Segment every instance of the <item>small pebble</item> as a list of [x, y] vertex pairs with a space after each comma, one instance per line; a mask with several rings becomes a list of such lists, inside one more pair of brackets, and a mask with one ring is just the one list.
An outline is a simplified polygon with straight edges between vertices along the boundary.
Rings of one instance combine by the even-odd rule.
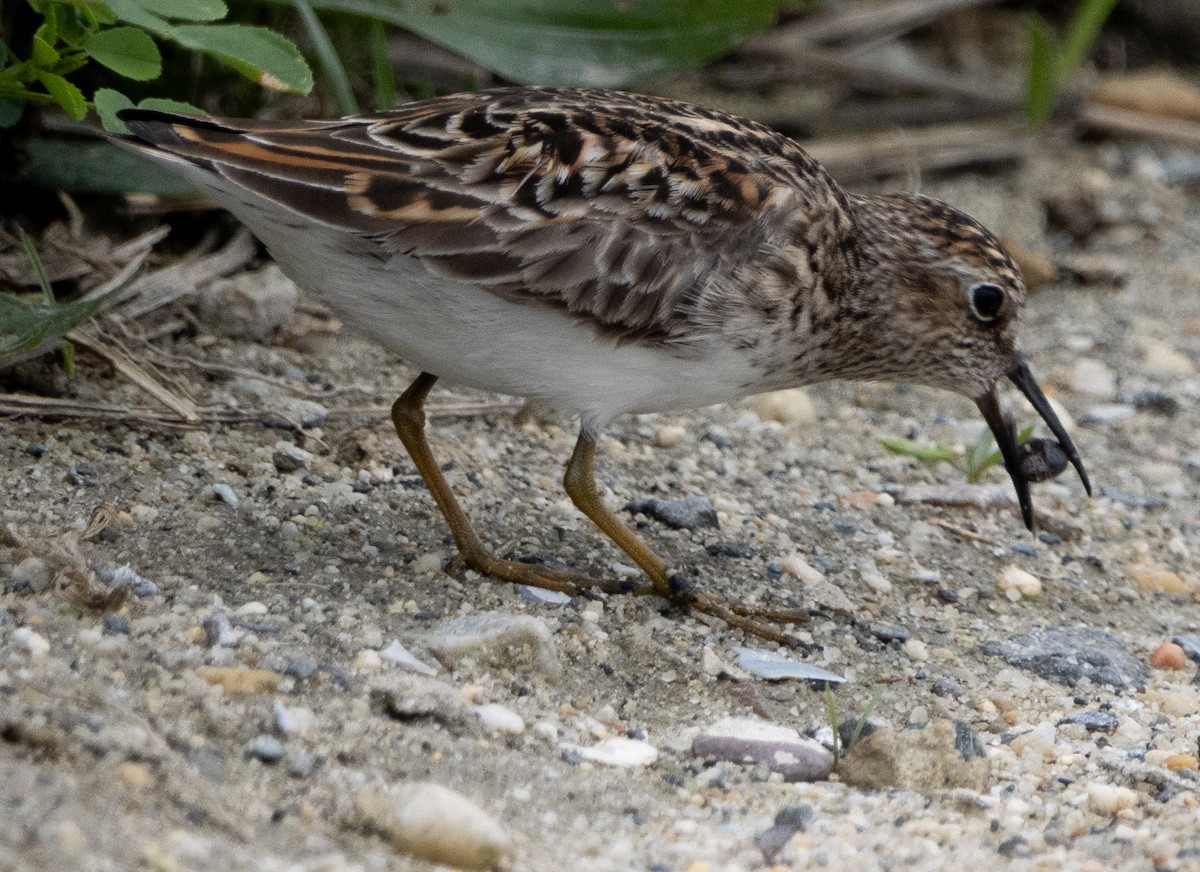
[[909, 639], [902, 645], [902, 649], [906, 656], [915, 661], [923, 661], [928, 659], [929, 654], [927, 644], [919, 639]]
[[378, 651], [371, 649], [362, 649], [355, 657], [354, 664], [354, 668], [363, 671], [377, 671], [382, 667], [383, 659]]
[[119, 778], [121, 782], [131, 787], [142, 789], [152, 787], [155, 783], [154, 775], [146, 765], [126, 760], [119, 765]]
[[819, 419], [815, 405], [805, 390], [801, 388], [792, 388], [758, 395], [747, 399], [745, 405], [751, 410], [764, 422], [775, 422], [791, 426], [817, 423]]
[[1189, 594], [1191, 589], [1187, 582], [1177, 573], [1155, 563], [1144, 563], [1126, 568], [1127, 572], [1137, 589], [1144, 593]]
[[614, 767], [629, 768], [647, 766], [658, 760], [658, 749], [648, 742], [622, 737], [611, 737], [591, 747], [577, 749], [580, 757], [584, 760]]
[[128, 635], [130, 631], [130, 623], [129, 619], [121, 615], [110, 613], [105, 613], [103, 621], [103, 633], [110, 635]]
[[234, 506], [238, 506], [238, 499], [232, 488], [228, 484], [222, 483], [217, 483], [212, 486], [212, 491], [214, 496], [229, 505]]
[[44, 561], [35, 557], [28, 557], [20, 562], [12, 569], [8, 589], [12, 591], [30, 591], [34, 593], [38, 593], [44, 590], [51, 584], [51, 573]]
[[1173, 637], [1171, 641], [1181, 647], [1187, 657], [1195, 662], [1200, 663], [1200, 635], [1183, 634]]
[[1124, 810], [1134, 808], [1137, 804], [1138, 794], [1133, 790], [1119, 785], [1099, 784], [1091, 784], [1088, 790], [1088, 802], [1091, 807], [1102, 814], [1114, 815]]
[[388, 837], [395, 851], [429, 862], [471, 870], [489, 870], [507, 868], [510, 862], [511, 848], [509, 837], [499, 823], [471, 800], [443, 786], [431, 783], [407, 782], [382, 788], [364, 787], [356, 795], [357, 808], [373, 829], [380, 831]]
[[1162, 669], [1181, 670], [1187, 666], [1188, 659], [1182, 647], [1172, 642], [1163, 642], [1155, 649], [1150, 658], [1150, 662], [1153, 667]]
[[1028, 572], [1013, 565], [1009, 565], [1002, 572], [997, 582], [997, 588], [1006, 595], [1008, 599], [1014, 602], [1022, 598], [1027, 599], [1034, 599], [1042, 595], [1043, 589], [1041, 581], [1035, 576]]
[[234, 614], [245, 617], [258, 616], [268, 615], [269, 609], [264, 603], [258, 601], [249, 601], [236, 608]]
[[37, 658], [45, 656], [51, 650], [49, 641], [29, 627], [20, 627], [13, 632], [13, 639], [27, 649], [32, 657]]
[[780, 564], [784, 572], [808, 584], [815, 584], [825, 580], [824, 574], [809, 564], [800, 554], [792, 554], [781, 558]]
[[1111, 712], [1096, 710], [1087, 710], [1075, 713], [1059, 721], [1059, 725], [1068, 724], [1080, 724], [1089, 732], [1113, 733], [1119, 725], [1119, 718]]
[[679, 446], [687, 438], [687, 431], [684, 427], [676, 425], [667, 425], [659, 428], [654, 435], [654, 443], [657, 447], [666, 448], [673, 448]]
[[1088, 358], [1080, 358], [1076, 363], [1072, 376], [1071, 385], [1073, 390], [1106, 400], [1114, 399], [1116, 392], [1116, 375], [1111, 369], [1099, 360]]
[[380, 652], [380, 656], [386, 661], [408, 671], [423, 675], [432, 676], [437, 674], [437, 669], [421, 661], [399, 642], [394, 640]]
[[259, 760], [267, 764], [273, 764], [282, 759], [285, 750], [281, 741], [273, 736], [262, 734], [251, 740], [244, 747], [244, 752], [246, 757]]
[[269, 693], [278, 690], [282, 678], [278, 673], [264, 669], [244, 669], [233, 667], [211, 666], [203, 666], [196, 669], [196, 675], [209, 684], [221, 686], [226, 696], [233, 696]]
[[1196, 772], [1198, 767], [1198, 761], [1195, 755], [1183, 753], [1169, 755], [1164, 762], [1164, 767], [1173, 772], [1180, 772], [1186, 770]]
[[272, 455], [272, 461], [277, 471], [283, 473], [293, 472], [305, 467], [308, 459], [308, 453], [290, 443], [278, 443]]
[[494, 732], [510, 735], [518, 735], [525, 731], [526, 725], [522, 717], [515, 712], [501, 705], [492, 703], [476, 706], [475, 713], [484, 727]]
[[318, 756], [308, 751], [294, 750], [288, 756], [287, 774], [295, 778], [303, 778], [309, 776], [315, 769], [319, 761]]

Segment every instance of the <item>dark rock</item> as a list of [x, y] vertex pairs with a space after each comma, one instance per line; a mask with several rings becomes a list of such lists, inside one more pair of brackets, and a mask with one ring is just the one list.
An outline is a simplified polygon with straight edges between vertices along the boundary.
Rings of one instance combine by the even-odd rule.
[[1132, 402], [1136, 409], [1170, 417], [1176, 415], [1180, 407], [1179, 400], [1167, 393], [1155, 390], [1146, 390], [1136, 393], [1132, 398]]
[[306, 679], [310, 677], [316, 672], [318, 665], [316, 661], [312, 659], [304, 657], [298, 657], [288, 661], [284, 669], [284, 674], [290, 677], [302, 679]]
[[776, 858], [793, 835], [804, 828], [815, 816], [813, 808], [805, 803], [783, 807], [776, 815], [773, 826], [755, 835], [755, 843], [762, 852], [766, 863], [774, 864]]
[[304, 467], [306, 463], [306, 457], [303, 451], [293, 446], [282, 446], [273, 452], [272, 460], [276, 470], [282, 473], [294, 472]]
[[676, 529], [719, 528], [719, 523], [717, 513], [708, 497], [699, 496], [686, 499], [667, 500], [656, 498], [644, 498], [631, 501], [625, 506], [625, 510], [635, 514], [640, 513], [666, 524]]
[[984, 653], [999, 656], [1013, 666], [1031, 671], [1045, 679], [1071, 686], [1086, 678], [1097, 684], [1109, 685], [1118, 689], [1141, 689], [1149, 678], [1149, 668], [1128, 651], [1123, 640], [1112, 633], [1091, 628], [1058, 627], [1041, 629], [1011, 637], [1008, 643], [987, 643], [980, 648]]
[[706, 550], [709, 555], [716, 557], [726, 557], [744, 559], [748, 559], [753, 557], [755, 552], [750, 546], [738, 543], [714, 543], [706, 546]]
[[130, 630], [130, 623], [127, 617], [111, 613], [104, 615], [103, 624], [103, 633], [110, 635], [128, 635]]
[[1188, 658], [1195, 662], [1200, 663], [1200, 635], [1185, 634], [1173, 637], [1171, 641], [1180, 646]]
[[1119, 724], [1118, 718], [1109, 711], [1087, 710], [1073, 714], [1057, 722], [1059, 726], [1066, 724], [1081, 724], [1090, 732], [1113, 733]]
[[878, 639], [886, 643], [896, 642], [901, 644], [909, 639], [909, 631], [904, 627], [889, 625], [878, 623], [870, 623], [868, 627], [869, 632]]

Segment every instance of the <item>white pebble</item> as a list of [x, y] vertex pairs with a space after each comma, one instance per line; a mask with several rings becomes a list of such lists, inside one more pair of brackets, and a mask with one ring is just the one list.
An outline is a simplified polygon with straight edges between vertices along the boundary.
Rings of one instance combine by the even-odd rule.
[[21, 627], [13, 632], [14, 640], [25, 646], [33, 658], [40, 658], [49, 652], [50, 642], [29, 627]]
[[681, 444], [685, 439], [687, 435], [687, 431], [684, 427], [676, 425], [667, 425], [659, 428], [655, 434], [654, 439], [654, 443], [657, 447], [666, 448], [674, 448]]
[[1091, 784], [1088, 790], [1088, 801], [1092, 808], [1101, 813], [1112, 815], [1124, 810], [1136, 807], [1138, 794], [1132, 789], [1117, 785], [1101, 784]]
[[435, 668], [419, 660], [406, 648], [398, 641], [394, 640], [380, 652], [383, 659], [405, 670], [424, 675], [432, 676], [438, 672]]
[[486, 704], [476, 707], [475, 712], [481, 723], [491, 731], [512, 735], [521, 734], [525, 729], [525, 722], [519, 714], [499, 704]]
[[433, 863], [473, 870], [488, 870], [507, 867], [510, 861], [511, 849], [509, 837], [499, 823], [471, 800], [441, 785], [430, 783], [403, 783], [381, 788], [362, 788], [356, 796], [356, 806], [373, 827], [385, 833], [396, 851]]
[[902, 649], [909, 658], [915, 661], [922, 661], [928, 659], [928, 648], [925, 642], [914, 638], [910, 638], [903, 643]]
[[240, 616], [259, 616], [266, 615], [269, 611], [267, 606], [263, 603], [258, 601], [249, 601], [238, 607], [234, 613]]
[[759, 395], [748, 399], [745, 404], [764, 422], [776, 422], [787, 425], [815, 424], [819, 420], [816, 408], [808, 394], [801, 388], [794, 388]]
[[214, 496], [226, 503], [232, 506], [238, 505], [238, 498], [230, 486], [224, 483], [218, 483], [213, 485], [212, 490]]
[[354, 668], [365, 671], [378, 671], [382, 666], [383, 661], [378, 651], [371, 649], [362, 649], [356, 656], [354, 662]]
[[882, 492], [878, 496], [877, 505], [881, 507], [890, 507], [895, 505], [895, 499], [890, 493]]
[[592, 747], [580, 749], [579, 753], [582, 758], [589, 761], [617, 767], [637, 767], [650, 765], [656, 761], [658, 756], [658, 749], [647, 742], [621, 737], [614, 737], [605, 740]]
[[860, 564], [859, 571], [862, 581], [873, 591], [880, 594], [889, 592], [892, 588], [891, 582], [878, 568], [874, 561], [870, 559], [866, 559]]
[[1071, 383], [1074, 390], [1105, 400], [1112, 400], [1116, 394], [1116, 377], [1114, 372], [1101, 361], [1090, 358], [1079, 358], [1073, 370]]
[[1035, 576], [1028, 572], [1013, 565], [1009, 565], [1001, 573], [997, 582], [997, 588], [1006, 594], [1007, 598], [1014, 602], [1022, 598], [1033, 599], [1042, 595], [1043, 589], [1041, 581]]
[[601, 620], [604, 609], [603, 603], [593, 600], [586, 605], [580, 612], [581, 619], [590, 623], [597, 623]]
[[784, 557], [779, 561], [784, 572], [808, 584], [814, 584], [824, 581], [825, 577], [823, 573], [811, 565], [799, 554], [792, 554]]
[[1191, 376], [1196, 369], [1187, 356], [1160, 343], [1153, 343], [1146, 348], [1143, 360], [1144, 367], [1153, 374], [1165, 376]]

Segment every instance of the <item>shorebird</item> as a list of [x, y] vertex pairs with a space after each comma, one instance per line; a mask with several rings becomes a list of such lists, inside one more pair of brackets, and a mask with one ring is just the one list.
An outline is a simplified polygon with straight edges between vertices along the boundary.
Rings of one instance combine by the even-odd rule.
[[996, 237], [971, 217], [939, 200], [909, 192], [870, 196], [848, 193], [794, 141], [762, 125], [688, 103], [627, 93], [584, 89], [517, 87], [442, 97], [371, 114], [330, 121], [254, 121], [132, 109], [119, 113], [132, 135], [121, 140], [188, 179], [251, 228], [285, 272], [352, 324], [422, 371], [391, 409], [395, 428], [449, 525], [465, 565], [494, 578], [575, 593], [588, 586], [616, 592], [628, 586], [491, 555], [458, 505], [427, 444], [423, 403], [438, 378], [493, 392], [537, 399], [578, 416], [581, 430], [563, 482], [572, 501], [644, 571], [650, 582], [636, 587], [775, 639], [762, 622], [803, 620], [803, 610], [743, 607], [682, 580], [602, 502], [592, 468], [598, 436], [617, 415], [686, 409], [829, 379], [908, 381], [943, 388], [974, 398], [1002, 453], [1026, 526], [1034, 528], [1029, 482], [1041, 476], [1023, 472], [1013, 419], [999, 404], [995, 384], [1005, 376], [1020, 389], [1051, 430], [1090, 494], [1083, 462], [1018, 349], [1017, 329], [1026, 294], [1019, 270]]

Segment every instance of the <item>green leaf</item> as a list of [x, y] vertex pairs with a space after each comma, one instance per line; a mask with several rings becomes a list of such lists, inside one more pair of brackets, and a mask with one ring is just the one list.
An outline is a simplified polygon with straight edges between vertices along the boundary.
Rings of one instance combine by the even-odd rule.
[[[967, 481], [973, 484], [978, 482], [985, 470], [1003, 461], [1003, 454], [995, 448], [995, 441], [991, 431], [985, 429], [969, 453], [966, 460]], [[1024, 444], [1031, 436], [1035, 428], [1033, 424], [1020, 431], [1017, 437], [1017, 445]]]
[[1030, 55], [1026, 99], [1026, 114], [1031, 124], [1036, 127], [1043, 125], [1050, 117], [1057, 95], [1058, 81], [1056, 73], [1057, 63], [1056, 59], [1057, 49], [1056, 39], [1042, 19], [1032, 11], [1027, 18], [1027, 27], [1030, 38]]
[[508, 79], [526, 83], [616, 87], [692, 68], [726, 53], [773, 22], [777, 0], [624, 0], [615, 3], [592, 0], [312, 0], [317, 9], [350, 13], [399, 25], [465, 55]]
[[370, 30], [373, 77], [377, 109], [390, 109], [397, 104], [397, 86], [395, 74], [387, 55], [386, 32], [383, 23], [377, 20], [372, 20]]
[[884, 439], [880, 441], [883, 447], [894, 453], [912, 457], [923, 462], [957, 461], [958, 457], [954, 450], [941, 444], [931, 447], [906, 439]]
[[[0, 358], [41, 345], [57, 344], [70, 330], [91, 318], [112, 295], [66, 304], [57, 304], [43, 265], [32, 240], [24, 231], [18, 228], [20, 239], [36, 275], [43, 295], [43, 303], [26, 302], [12, 294], [0, 293]], [[64, 352], [64, 361], [69, 373], [73, 365], [73, 349], [68, 342]]]
[[53, 73], [43, 72], [38, 74], [38, 79], [48, 92], [70, 117], [76, 120], [81, 120], [85, 117], [87, 110], [87, 104], [83, 94], [78, 87], [71, 83], [61, 76]]
[[48, 46], [52, 46], [59, 42], [56, 13], [59, 7], [51, 7], [46, 13], [43, 23], [39, 26], [35, 32], [34, 39]]
[[206, 52], [222, 59], [248, 78], [263, 86], [277, 90], [310, 93], [313, 84], [312, 73], [296, 46], [284, 37], [265, 28], [230, 24], [226, 25], [180, 25], [171, 28], [170, 35], [184, 47]]
[[124, 77], [139, 81], [156, 79], [162, 72], [162, 62], [158, 48], [153, 39], [143, 30], [134, 27], [122, 26], [98, 31], [83, 44], [83, 50], [93, 59]]
[[140, 4], [134, 0], [106, 0], [108, 6], [117, 19], [132, 24], [161, 35], [167, 34], [171, 28], [170, 22], [146, 9]]
[[166, 98], [145, 98], [137, 104], [139, 108], [150, 109], [196, 115], [203, 115], [207, 114], [204, 110], [190, 103]]
[[344, 66], [325, 28], [307, 0], [291, 0], [307, 32], [317, 56], [318, 61], [328, 81], [340, 114], [344, 116], [356, 114], [359, 110]]
[[31, 59], [37, 67], [47, 70], [53, 69], [60, 59], [60, 54], [51, 44], [39, 36], [33, 35], [31, 49]]
[[106, 302], [105, 298], [54, 305], [43, 303], [28, 303], [11, 294], [0, 293], [0, 358], [44, 344], [54, 344], [75, 327], [91, 318]]
[[1082, 0], [1077, 6], [1070, 22], [1058, 56], [1058, 66], [1057, 71], [1060, 81], [1065, 80], [1083, 60], [1115, 6], [1118, 0]]
[[223, 0], [140, 0], [134, 0], [150, 12], [169, 19], [192, 21], [216, 21], [225, 18], [229, 11]]
[[129, 128], [115, 115], [119, 110], [134, 107], [133, 101], [125, 95], [113, 89], [101, 88], [94, 93], [93, 100], [93, 105], [104, 129], [111, 133], [126, 135], [130, 134]]

